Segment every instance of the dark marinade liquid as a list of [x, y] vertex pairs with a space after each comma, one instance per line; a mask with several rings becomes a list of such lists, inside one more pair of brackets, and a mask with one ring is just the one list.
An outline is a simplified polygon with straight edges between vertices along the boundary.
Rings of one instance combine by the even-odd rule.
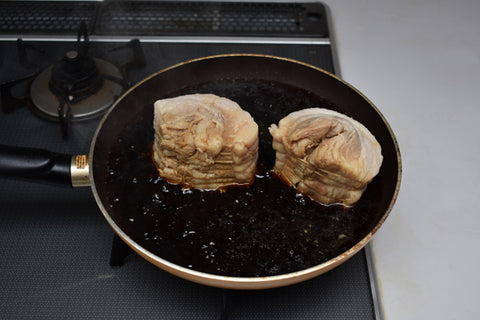
[[161, 179], [152, 161], [153, 127], [153, 106], [147, 106], [136, 122], [124, 130], [111, 152], [105, 169], [107, 197], [110, 204], [109, 212], [119, 226], [136, 242], [151, 252], [173, 263], [199, 271], [213, 274], [244, 277], [277, 275], [297, 271], [323, 263], [351, 248], [370, 231], [375, 222], [368, 212], [375, 211], [375, 201], [362, 199], [352, 207], [320, 205], [297, 193], [293, 188], [286, 185], [272, 172], [275, 156], [268, 127], [293, 111], [310, 107], [326, 107], [342, 112], [339, 108], [308, 92], [279, 83], [262, 81], [222, 80], [183, 89], [172, 93], [170, 97], [192, 93], [213, 93], [233, 100], [250, 113], [259, 126], [259, 156], [256, 179], [251, 186], [234, 186], [218, 191], [206, 191], [184, 188]]

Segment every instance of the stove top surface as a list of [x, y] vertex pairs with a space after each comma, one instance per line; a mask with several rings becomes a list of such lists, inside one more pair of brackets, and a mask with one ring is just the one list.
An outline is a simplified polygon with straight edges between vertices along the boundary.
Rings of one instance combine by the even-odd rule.
[[[155, 267], [136, 255], [128, 255], [121, 266], [113, 267], [109, 264], [115, 235], [104, 219], [88, 187], [73, 189], [9, 179], [0, 178], [0, 250], [2, 254], [1, 270], [3, 286], [0, 296], [0, 310], [8, 319], [43, 318], [78, 318], [129, 319], [133, 318], [234, 319], [346, 319], [374, 319], [378, 313], [368, 263], [368, 252], [363, 250], [341, 266], [317, 278], [292, 286], [261, 291], [235, 291], [206, 287], [177, 278]], [[327, 27], [325, 9], [321, 4], [276, 4], [246, 5], [221, 4], [210, 10], [203, 10], [202, 3], [182, 4], [179, 10], [170, 2], [137, 2], [141, 8], [132, 10], [132, 2], [78, 2], [79, 10], [66, 10], [72, 3], [60, 2], [54, 7], [48, 2], [36, 2], [31, 9], [28, 2], [0, 2], [0, 84], [27, 77], [49, 66], [77, 46], [75, 23], [66, 29], [46, 29], [42, 22], [36, 27], [19, 27], [18, 16], [32, 23], [64, 17], [75, 22], [86, 18], [90, 38], [89, 53], [95, 57], [108, 60], [122, 69], [130, 85], [163, 68], [198, 57], [228, 53], [258, 53], [282, 56], [306, 62], [334, 73], [334, 58]], [[70, 154], [86, 154], [101, 114], [68, 123], [68, 136], [62, 136], [59, 123], [32, 111], [30, 98], [24, 98], [25, 81], [21, 81], [7, 90], [15, 98], [13, 107], [5, 110], [7, 92], [2, 91], [2, 111], [0, 115], [0, 144], [34, 147]], [[237, 19], [291, 21], [292, 25], [259, 31], [260, 25], [244, 24], [234, 32], [220, 23]], [[137, 30], [135, 26], [119, 31], [120, 27], [102, 23], [103, 19], [138, 21], [147, 14], [162, 30]], [[139, 39], [146, 65], [125, 66], [136, 53], [128, 47], [133, 39]], [[188, 26], [187, 17], [191, 17], [194, 26]], [[30, 9], [42, 11], [39, 15], [31, 13]], [[171, 35], [181, 35], [172, 41]], [[40, 14], [51, 18], [39, 19]]]

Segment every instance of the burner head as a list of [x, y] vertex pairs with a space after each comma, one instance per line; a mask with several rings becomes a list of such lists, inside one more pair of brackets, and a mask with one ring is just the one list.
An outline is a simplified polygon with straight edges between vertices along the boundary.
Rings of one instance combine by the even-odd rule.
[[76, 51], [69, 51], [62, 60], [43, 70], [33, 81], [30, 90], [34, 111], [40, 115], [53, 120], [59, 120], [59, 107], [62, 102], [69, 105], [71, 119], [80, 119], [96, 115], [110, 107], [117, 98], [123, 93], [124, 89], [123, 83], [124, 81], [121, 71], [114, 65], [102, 59], [88, 57], [79, 55]]
[[67, 102], [75, 103], [97, 92], [101, 87], [104, 80], [100, 74], [94, 59], [84, 56], [79, 55], [77, 51], [69, 51], [62, 60], [53, 65], [49, 85], [49, 89], [58, 97], [63, 97]]

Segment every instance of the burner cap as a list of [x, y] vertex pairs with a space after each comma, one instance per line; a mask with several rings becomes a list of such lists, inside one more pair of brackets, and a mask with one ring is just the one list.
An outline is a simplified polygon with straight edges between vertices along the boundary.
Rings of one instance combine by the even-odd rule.
[[[120, 83], [110, 80], [111, 78], [115, 78], [123, 80], [123, 76], [118, 68], [112, 64], [102, 59], [94, 58], [80, 57], [76, 51], [68, 51], [63, 60], [45, 69], [33, 80], [30, 91], [34, 109], [41, 115], [50, 119], [59, 120], [58, 109], [63, 96], [69, 105], [72, 119], [79, 119], [95, 115], [102, 112], [112, 105], [115, 100], [123, 93], [123, 87]], [[104, 75], [109, 75], [108, 79], [103, 78]]]
[[89, 57], [79, 55], [77, 51], [69, 51], [62, 60], [53, 65], [49, 85], [50, 90], [58, 97], [70, 97], [68, 99], [70, 103], [75, 103], [95, 93], [101, 88], [104, 79], [101, 76], [94, 60]]

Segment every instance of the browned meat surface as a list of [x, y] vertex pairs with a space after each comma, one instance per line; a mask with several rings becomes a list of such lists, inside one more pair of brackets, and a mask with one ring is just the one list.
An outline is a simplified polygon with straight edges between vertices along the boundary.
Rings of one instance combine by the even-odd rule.
[[274, 170], [282, 179], [295, 188], [299, 192], [323, 204], [341, 203], [347, 205], [351, 205], [358, 201], [367, 185], [378, 173], [383, 159], [380, 146], [376, 139], [362, 124], [351, 118], [331, 110], [319, 108], [310, 108], [292, 113], [281, 120], [278, 125], [273, 124], [269, 129], [273, 139], [273, 147], [276, 151], [276, 160]]
[[249, 113], [245, 111], [236, 103], [228, 99], [210, 94], [193, 94], [155, 101], [154, 107], [154, 121], [155, 137], [153, 149], [155, 162], [160, 176], [172, 182], [200, 189], [213, 189], [234, 184], [248, 184], [252, 182], [255, 176], [258, 153], [258, 127]]

